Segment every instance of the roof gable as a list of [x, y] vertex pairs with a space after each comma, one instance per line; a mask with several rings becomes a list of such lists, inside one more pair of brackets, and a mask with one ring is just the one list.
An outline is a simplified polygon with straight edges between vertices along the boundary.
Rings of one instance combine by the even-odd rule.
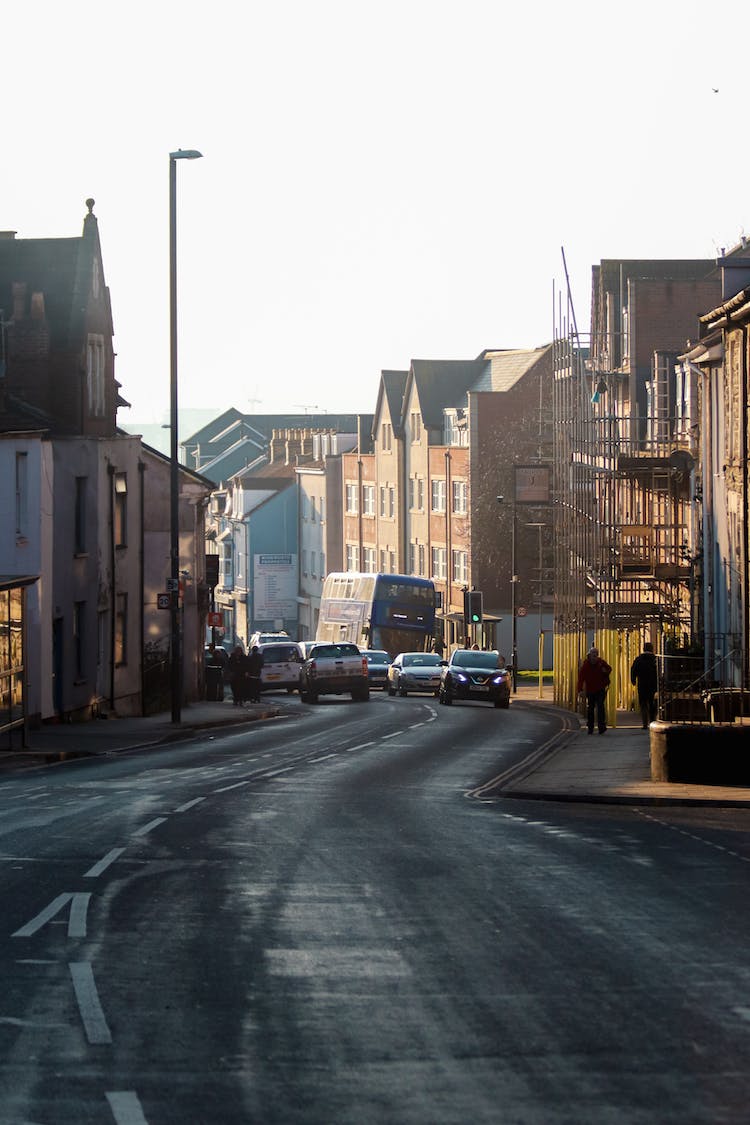
[[552, 344], [535, 349], [513, 349], [483, 353], [487, 361], [486, 365], [480, 376], [471, 388], [472, 392], [508, 392], [545, 356], [550, 352]]
[[432, 429], [442, 429], [444, 408], [467, 406], [467, 394], [488, 363], [482, 358], [472, 361], [412, 360], [404, 394], [401, 423], [403, 428], [404, 421], [403, 410], [412, 393], [411, 382], [416, 384], [424, 425]]

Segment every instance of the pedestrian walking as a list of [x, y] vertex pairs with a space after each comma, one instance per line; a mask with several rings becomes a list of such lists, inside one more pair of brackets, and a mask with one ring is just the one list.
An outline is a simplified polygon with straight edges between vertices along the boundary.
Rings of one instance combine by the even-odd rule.
[[606, 732], [605, 699], [610, 680], [611, 666], [600, 657], [597, 647], [592, 647], [581, 664], [579, 670], [577, 688], [578, 694], [585, 693], [587, 705], [587, 727], [589, 735], [593, 734], [595, 719], [600, 735]]
[[657, 715], [657, 703], [656, 696], [658, 688], [657, 661], [652, 642], [644, 642], [643, 650], [632, 663], [630, 672], [631, 684], [637, 687], [643, 730], [647, 729], [649, 724], [655, 720]]
[[247, 692], [247, 658], [241, 645], [237, 644], [229, 657], [229, 674], [234, 706], [244, 704]]
[[247, 659], [248, 694], [250, 702], [260, 702], [261, 688], [261, 677], [264, 660], [263, 655], [257, 645], [254, 645]]

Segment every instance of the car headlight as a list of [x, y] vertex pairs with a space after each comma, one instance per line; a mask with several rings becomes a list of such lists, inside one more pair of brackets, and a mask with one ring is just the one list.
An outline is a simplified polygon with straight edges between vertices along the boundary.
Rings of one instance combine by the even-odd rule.
[[452, 674], [455, 679], [459, 682], [464, 682], [464, 683], [468, 681], [468, 676], [461, 672], [455, 672], [455, 670]]
[[498, 675], [494, 677], [492, 682], [495, 684], [502, 684], [506, 682], [506, 677], [503, 673], [502, 675]]

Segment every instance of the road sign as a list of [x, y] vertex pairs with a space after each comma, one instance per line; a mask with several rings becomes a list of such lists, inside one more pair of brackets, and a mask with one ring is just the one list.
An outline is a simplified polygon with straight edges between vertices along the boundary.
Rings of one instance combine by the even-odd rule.
[[223, 626], [223, 611], [212, 611], [208, 613], [207, 624], [211, 627], [219, 627]]
[[527, 609], [521, 605], [516, 612], [518, 617], [525, 617], [527, 614]]
[[157, 605], [159, 609], [170, 609], [172, 604], [172, 595], [169, 593], [159, 593], [157, 596]]
[[175, 592], [175, 593], [179, 592], [179, 579], [171, 578], [166, 578], [166, 588], [169, 593]]

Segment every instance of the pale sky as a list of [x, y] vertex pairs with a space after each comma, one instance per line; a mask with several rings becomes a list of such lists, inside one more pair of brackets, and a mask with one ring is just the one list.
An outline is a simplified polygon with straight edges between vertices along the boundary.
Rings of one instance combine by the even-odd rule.
[[709, 257], [737, 243], [750, 221], [742, 62], [750, 18], [747, 0], [727, 0], [718, 7], [687, 0], [511, 4], [504, 0], [274, 0], [235, 2], [41, 0], [4, 6], [2, 21], [3, 173], [0, 182], [0, 226], [26, 238], [79, 236], [89, 195], [94, 199], [114, 317], [117, 378], [132, 409], [119, 411], [121, 425], [165, 421], [169, 407], [168, 268], [168, 153], [179, 148], [198, 148], [205, 158], [178, 164], [179, 407], [273, 411], [373, 411], [381, 369], [406, 369], [411, 359], [472, 359], [485, 348], [537, 347], [552, 338], [553, 285], [562, 286], [561, 246], [565, 249], [580, 330], [588, 328], [591, 265], [606, 257]]

